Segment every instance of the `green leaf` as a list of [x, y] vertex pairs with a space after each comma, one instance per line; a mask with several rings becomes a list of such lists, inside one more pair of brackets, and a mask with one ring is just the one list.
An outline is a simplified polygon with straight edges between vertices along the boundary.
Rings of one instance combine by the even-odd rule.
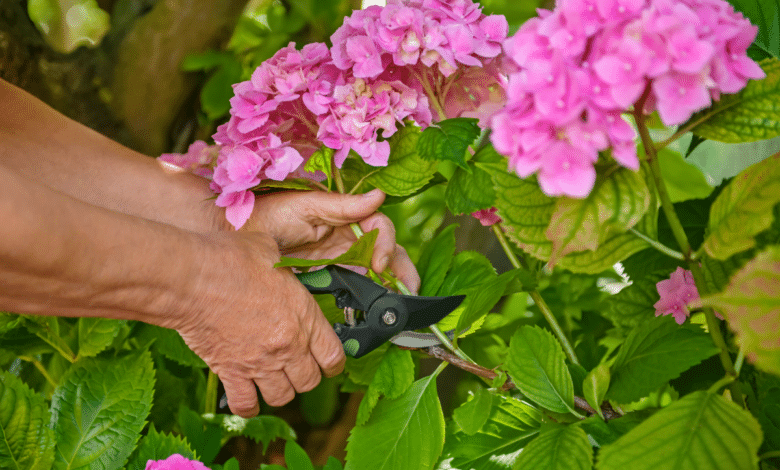
[[616, 419], [605, 421], [600, 416], [593, 416], [579, 422], [580, 427], [584, 430], [597, 447], [601, 447], [614, 442], [646, 419], [649, 413], [644, 411], [634, 411]]
[[462, 168], [468, 170], [465, 158], [466, 151], [479, 135], [478, 119], [470, 118], [454, 118], [441, 121], [426, 128], [422, 133], [417, 144], [417, 150], [422, 158], [429, 160], [447, 160], [455, 163]]
[[314, 470], [314, 467], [310, 459], [302, 447], [292, 440], [288, 440], [285, 445], [285, 463], [288, 470]]
[[54, 457], [54, 434], [48, 426], [49, 414], [48, 408], [42, 396], [34, 392], [23, 382], [17, 377], [7, 372], [0, 372], [0, 468], [11, 470], [50, 470]]
[[221, 52], [213, 50], [211, 50], [185, 56], [181, 63], [181, 69], [188, 72], [212, 69], [222, 65], [229, 61], [234, 60], [234, 54], [230, 52]]
[[629, 403], [641, 398], [658, 389], [667, 382], [677, 377], [684, 371], [717, 353], [710, 337], [697, 325], [679, 325], [669, 316], [651, 318], [634, 329], [625, 340], [611, 368], [612, 374], [607, 398], [622, 403]]
[[[222, 466], [222, 470], [240, 470], [240, 466], [239, 462], [235, 457], [231, 457], [230, 459], [226, 461], [224, 465]], [[276, 468], [284, 470], [284, 467], [273, 465], [272, 466], [268, 466], [268, 468], [276, 469]], [[261, 466], [261, 468], [266, 468], [265, 466]]]
[[599, 416], [604, 419], [601, 406], [610, 384], [610, 370], [608, 364], [601, 363], [588, 373], [583, 383], [583, 395], [592, 408], [596, 410]]
[[649, 208], [650, 193], [641, 173], [622, 168], [613, 172], [605, 179], [600, 179], [586, 198], [580, 199], [565, 197], [558, 198], [545, 235], [552, 243], [552, 252], [548, 261], [553, 265], [562, 257], [572, 252], [593, 251], [611, 234], [622, 233], [637, 224]]
[[289, 267], [308, 268], [318, 266], [333, 265], [340, 264], [354, 266], [371, 267], [371, 259], [378, 234], [378, 228], [366, 233], [360, 238], [343, 254], [333, 259], [324, 259], [312, 260], [287, 257], [281, 257], [281, 260], [273, 267]]
[[780, 303], [777, 296], [780, 291], [780, 246], [770, 246], [737, 272], [723, 292], [701, 299], [701, 305], [714, 307], [724, 315], [730, 327], [736, 332], [737, 341], [745, 352], [748, 359], [761, 369], [780, 376], [780, 342], [778, 334], [778, 325], [780, 325]]
[[332, 184], [333, 170], [333, 157], [335, 152], [334, 150], [323, 145], [310, 156], [304, 167], [305, 171], [313, 173], [320, 171], [326, 175], [328, 183], [328, 188], [331, 188]]
[[748, 82], [747, 86], [740, 92], [732, 95], [724, 95], [711, 107], [692, 116], [689, 122], [699, 123], [690, 130], [696, 135], [709, 139], [727, 143], [735, 143], [750, 142], [772, 138], [780, 135], [780, 117], [775, 106], [780, 96], [780, 61], [776, 59], [767, 59], [760, 63], [767, 76], [761, 80]]
[[584, 431], [578, 426], [571, 425], [567, 426], [556, 425], [543, 427], [541, 433], [524, 448], [513, 468], [517, 470], [531, 469], [538, 470], [591, 470], [593, 463], [593, 450]]
[[414, 382], [414, 364], [412, 360], [410, 351], [390, 346], [385, 354], [361, 402], [357, 415], [356, 425], [364, 425], [369, 418], [381, 395], [385, 396], [389, 399], [395, 399], [401, 397]]
[[276, 416], [266, 415], [262, 415], [247, 419], [234, 415], [203, 415], [204, 421], [208, 423], [219, 424], [226, 432], [226, 437], [239, 436], [248, 437], [256, 442], [261, 443], [263, 448], [263, 453], [266, 452], [269, 444], [276, 439], [294, 440], [298, 437], [295, 432], [286, 421]]
[[164, 460], [174, 454], [178, 454], [190, 460], [197, 460], [195, 453], [186, 439], [170, 434], [158, 433], [152, 425], [146, 436], [144, 436], [134, 453], [126, 467], [127, 470], [145, 470], [148, 460]]
[[699, 168], [687, 162], [679, 152], [665, 148], [658, 151], [658, 160], [661, 170], [661, 174], [672, 202], [679, 202], [691, 199], [701, 199], [705, 198], [711, 194], [714, 188], [708, 183], [705, 176]]
[[75, 361], [76, 357], [68, 344], [60, 334], [60, 321], [59, 317], [47, 316], [28, 315], [24, 317], [23, 323], [26, 329], [37, 336], [42, 340], [51, 346], [64, 357], [71, 362]]
[[385, 355], [390, 343], [386, 343], [364, 356], [358, 359], [347, 356], [345, 366], [345, 372], [350, 380], [360, 385], [369, 386]]
[[[496, 197], [490, 174], [472, 163], [468, 163], [469, 171], [458, 167], [448, 184], [445, 193], [445, 202], [450, 211], [455, 215], [474, 212], [492, 207]], [[486, 146], [476, 153], [473, 158], [473, 162], [498, 163], [503, 162], [503, 157], [496, 153], [492, 146]]]
[[235, 57], [230, 56], [208, 79], [201, 90], [200, 96], [201, 106], [208, 119], [212, 120], [216, 120], [228, 114], [230, 110], [230, 100], [234, 95], [234, 91], [232, 85], [241, 81], [242, 66]]
[[89, 317], [83, 317], [78, 320], [78, 339], [79, 343], [78, 354], [79, 357], [91, 357], [97, 355], [110, 345], [116, 337], [120, 330], [127, 322], [123, 320], [117, 320]]
[[423, 247], [417, 267], [421, 278], [421, 284], [420, 295], [427, 296], [433, 296], [437, 294], [443, 282], [452, 263], [456, 244], [454, 232], [457, 228], [457, 224], [451, 224], [445, 228], [435, 237]]
[[182, 365], [200, 368], [206, 368], [206, 363], [189, 348], [176, 330], [164, 328], [149, 324], [143, 324], [137, 336], [142, 343], [147, 343], [153, 341], [152, 346], [154, 351]]
[[329, 456], [327, 461], [325, 465], [322, 470], [343, 470], [343, 466], [339, 460], [331, 456]]
[[344, 470], [388, 470], [392, 469], [415, 470], [431, 469], [441, 453], [444, 442], [444, 419], [436, 388], [436, 373], [415, 382], [401, 397], [393, 400], [383, 400], [378, 403], [367, 423], [352, 429], [346, 449], [348, 459]]
[[604, 302], [604, 307], [600, 314], [608, 319], [620, 330], [630, 330], [654, 315], [655, 311], [653, 305], [659, 298], [656, 283], [669, 277], [669, 270], [657, 272], [651, 272], [632, 280], [632, 284], [624, 288], [618, 293], [607, 298]]
[[63, 382], [54, 392], [51, 405], [51, 426], [54, 430], [57, 442], [54, 470], [94, 469], [109, 470], [121, 468], [134, 448], [151, 409], [154, 381], [154, 372], [150, 353], [145, 351], [121, 357], [109, 359], [85, 359], [72, 369]]
[[484, 425], [490, 416], [495, 400], [493, 394], [481, 387], [476, 389], [474, 395], [467, 401], [453, 411], [453, 419], [464, 433], [468, 435], [475, 435]]
[[449, 427], [442, 460], [436, 468], [440, 470], [458, 469], [463, 470], [510, 470], [526, 444], [538, 434], [541, 424], [542, 416], [539, 411], [515, 399], [497, 396], [498, 406], [494, 406], [485, 424], [475, 435], [468, 435], [456, 426]]
[[558, 262], [557, 266], [576, 273], [594, 274], [598, 274], [612, 268], [614, 264], [623, 260], [634, 254], [647, 248], [648, 243], [631, 233], [612, 233], [603, 241], [595, 251], [585, 251], [572, 253], [564, 257]]
[[773, 207], [780, 202], [780, 152], [747, 168], [733, 179], [718, 196], [710, 208], [709, 233], [702, 246], [710, 257], [723, 260], [739, 252], [752, 248], [755, 244], [754, 236], [771, 226], [773, 219]]
[[599, 455], [598, 470], [659, 470], [758, 470], [757, 452], [762, 439], [760, 427], [752, 415], [719, 395], [700, 391], [692, 393], [660, 410], [613, 443], [603, 447]]
[[73, 52], [80, 46], [97, 47], [109, 29], [111, 20], [109, 14], [100, 8], [96, 0], [30, 0], [27, 4], [29, 16], [48, 44], [58, 52], [66, 54]]
[[525, 325], [516, 331], [510, 342], [510, 350], [506, 365], [507, 371], [517, 387], [523, 394], [541, 406], [555, 412], [562, 413], [573, 412], [573, 386], [571, 377], [565, 363], [565, 357], [562, 347], [551, 333], [536, 326]]
[[[205, 423], [201, 415], [182, 404], [179, 408], [178, 413], [175, 419], [182, 435], [192, 447], [195, 453], [203, 463], [207, 465], [211, 464], [217, 455], [221, 447], [222, 429], [220, 425], [213, 423]], [[154, 415], [154, 407], [152, 412]]]
[[470, 289], [462, 304], [463, 312], [458, 316], [456, 330], [459, 332], [464, 331], [469, 328], [472, 324], [489, 312], [498, 302], [502, 298], [509, 283], [517, 277], [518, 271], [514, 270], [502, 274], [496, 278], [493, 276], [486, 281], [479, 285]]
[[370, 168], [376, 171], [366, 178], [366, 182], [380, 189], [390, 196], [404, 196], [412, 194], [427, 184], [437, 171], [437, 162], [424, 159], [418, 153], [418, 142], [421, 138], [421, 133], [419, 127], [411, 125], [407, 125], [400, 129], [389, 139], [390, 147], [390, 154], [387, 166], [377, 169]]
[[453, 259], [452, 266], [436, 295], [445, 296], [460, 294], [475, 286], [496, 278], [496, 274], [495, 269], [487, 258], [480, 253], [473, 251], [464, 251], [457, 254]]
[[497, 196], [495, 203], [498, 215], [503, 219], [502, 225], [505, 229], [507, 237], [528, 254], [536, 258], [544, 260], [549, 259], [552, 252], [552, 244], [545, 235], [545, 231], [555, 210], [556, 200], [544, 194], [534, 178], [521, 179], [516, 175], [507, 171], [507, 165], [503, 163], [480, 163], [476, 166], [486, 171], [491, 175]]
[[760, 29], [759, 30], [753, 45], [759, 49], [766, 56], [780, 57], [780, 1], [776, 0], [728, 0], [738, 11], [742, 11], [749, 20]]

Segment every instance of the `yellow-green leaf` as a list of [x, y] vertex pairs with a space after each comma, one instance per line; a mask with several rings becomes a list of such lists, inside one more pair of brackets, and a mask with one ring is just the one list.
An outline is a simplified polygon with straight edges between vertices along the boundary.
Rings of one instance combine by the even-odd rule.
[[354, 266], [360, 266], [370, 268], [373, 251], [378, 234], [378, 228], [366, 233], [359, 239], [343, 254], [333, 259], [320, 259], [314, 260], [286, 257], [281, 257], [281, 260], [273, 267], [289, 267], [308, 268], [318, 266], [333, 265], [340, 264]]
[[780, 59], [765, 59], [760, 64], [768, 76], [762, 80], [750, 81], [741, 92], [731, 95], [724, 95], [712, 107], [694, 115], [689, 122], [701, 122], [691, 130], [697, 136], [728, 143], [738, 143], [769, 139], [780, 135], [780, 70]]
[[762, 434], [759, 424], [751, 414], [728, 400], [716, 394], [701, 391], [692, 393], [660, 410], [613, 443], [603, 447], [599, 455], [597, 470], [758, 470], [757, 452], [762, 440]]
[[593, 450], [584, 431], [578, 426], [570, 425], [566, 426], [558, 425], [542, 426], [542, 432], [524, 448], [514, 465], [512, 470], [591, 470], [593, 463]]
[[17, 377], [7, 372], [0, 372], [0, 468], [10, 470], [50, 470], [54, 457], [54, 449], [55, 443], [53, 431], [48, 427], [49, 417], [48, 407], [41, 395], [36, 393]]
[[771, 226], [773, 219], [773, 207], [780, 202], [780, 152], [749, 167], [734, 178], [718, 196], [711, 207], [708, 228], [709, 233], [702, 246], [711, 257], [722, 260], [742, 251], [752, 248], [755, 244], [754, 236]]
[[610, 373], [609, 366], [605, 363], [601, 363], [588, 373], [583, 383], [583, 393], [584, 397], [588, 402], [597, 412], [600, 417], [604, 418], [601, 408], [601, 404], [609, 387], [610, 379]]
[[27, 5], [29, 16], [53, 50], [63, 53], [68, 53], [72, 52], [82, 45], [93, 47], [98, 46], [110, 27], [110, 18], [107, 12], [100, 8], [96, 0], [30, 0]]
[[738, 342], [745, 352], [747, 358], [759, 368], [780, 376], [780, 246], [771, 246], [747, 264], [733, 276], [729, 284], [723, 292], [701, 299], [701, 304], [712, 307], [723, 313], [729, 325], [736, 333]]

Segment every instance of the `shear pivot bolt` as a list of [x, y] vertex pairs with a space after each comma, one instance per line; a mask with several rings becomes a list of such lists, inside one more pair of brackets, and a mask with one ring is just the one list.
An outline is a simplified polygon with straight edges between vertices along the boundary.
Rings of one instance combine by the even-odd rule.
[[392, 325], [396, 323], [397, 319], [397, 318], [396, 314], [392, 311], [391, 310], [387, 310], [382, 317], [383, 322], [387, 325]]

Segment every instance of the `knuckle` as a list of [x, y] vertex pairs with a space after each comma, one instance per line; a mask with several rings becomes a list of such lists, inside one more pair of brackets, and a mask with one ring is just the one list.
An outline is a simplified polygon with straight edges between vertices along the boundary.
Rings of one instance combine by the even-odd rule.
[[275, 407], [279, 407], [283, 406], [292, 401], [295, 396], [295, 392], [291, 389], [287, 389], [284, 393], [277, 395], [272, 396], [264, 401], [269, 405]]

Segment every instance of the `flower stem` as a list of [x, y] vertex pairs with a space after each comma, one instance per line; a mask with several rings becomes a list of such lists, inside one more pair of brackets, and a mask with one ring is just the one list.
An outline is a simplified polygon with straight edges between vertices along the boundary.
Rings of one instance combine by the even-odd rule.
[[216, 413], [218, 388], [218, 376], [213, 371], [209, 370], [208, 375], [207, 382], [205, 399], [205, 403], [203, 413], [209, 413], [213, 414]]
[[[579, 365], [580, 363], [572, 346], [548, 305], [537, 290], [533, 290], [529, 294], [545, 318], [561, 344], [567, 356], [572, 363]], [[523, 268], [527, 269], [527, 263], [516, 256], [503, 232], [497, 224], [493, 224], [491, 228], [512, 265], [516, 268]]]
[[[655, 146], [651, 139], [642, 109], [650, 91], [649, 88], [634, 107], [634, 116], [657, 192], [663, 209], [673, 234], [682, 252], [684, 258], [693, 276], [699, 294], [703, 296], [709, 293], [702, 268], [699, 262], [694, 260], [694, 254], [687, 236], [673, 205], [661, 173], [660, 166]], [[720, 329], [720, 325], [711, 308], [706, 308], [704, 311], [707, 322], [707, 326], [714, 344], [719, 350], [719, 357], [727, 375], [735, 379], [739, 376], [735, 369], [729, 353], [728, 347]], [[743, 407], [745, 406], [739, 382], [732, 380], [730, 387], [733, 401]]]
[[633, 228], [629, 229], [629, 231], [638, 237], [645, 241], [658, 251], [678, 260], [684, 260], [685, 256], [681, 253], [668, 247], [657, 241], [650, 238]]

